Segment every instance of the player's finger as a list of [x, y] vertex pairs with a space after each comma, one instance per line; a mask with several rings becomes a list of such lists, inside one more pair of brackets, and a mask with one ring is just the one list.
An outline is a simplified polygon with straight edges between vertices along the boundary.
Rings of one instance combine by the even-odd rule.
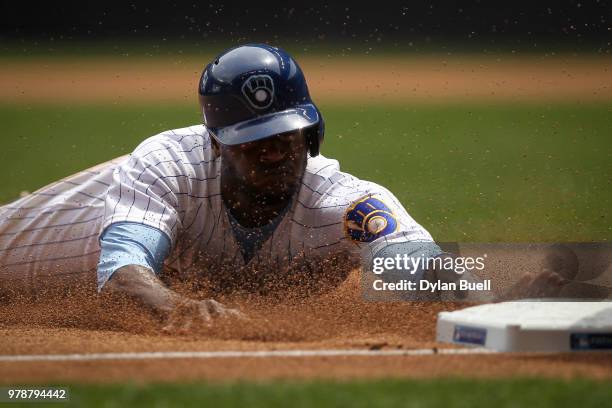
[[218, 302], [214, 300], [207, 300], [206, 303], [207, 309], [211, 316], [215, 318], [220, 317], [222, 317], [225, 313], [227, 309], [225, 306]]
[[207, 304], [211, 315], [214, 318], [231, 318], [243, 320], [248, 320], [247, 316], [238, 310], [226, 307], [222, 304], [218, 302], [213, 300], [209, 300]]
[[519, 297], [532, 296], [533, 288], [533, 282], [534, 276], [528, 273], [522, 275], [517, 282], [513, 289], [512, 293], [512, 297]]
[[187, 334], [191, 332], [194, 325], [194, 323], [193, 319], [186, 319], [178, 329], [177, 334], [183, 335]]
[[534, 280], [531, 282], [539, 288], [550, 280], [551, 276], [549, 271], [543, 271], [539, 273], [532, 279]]
[[523, 275], [520, 278], [517, 283], [522, 286], [529, 285], [527, 284], [532, 284], [535, 277], [534, 275], [528, 273]]
[[212, 323], [212, 320], [214, 316], [211, 313], [208, 305], [204, 303], [199, 303], [197, 309], [198, 310], [197, 315], [200, 324], [208, 326]]
[[162, 327], [161, 331], [163, 334], [170, 335], [175, 334], [177, 330], [174, 322], [169, 322], [169, 323]]
[[247, 315], [240, 311], [236, 309], [225, 309], [225, 313], [227, 317], [240, 320], [244, 320], [245, 321], [250, 320]]
[[537, 277], [539, 288], [540, 288], [541, 296], [554, 296], [558, 294], [561, 287], [565, 285], [568, 281], [553, 271], [546, 269], [541, 273]]
[[555, 284], [560, 287], [565, 285], [569, 283], [569, 280], [560, 275], [556, 274], [555, 280]]
[[193, 316], [197, 314], [197, 305], [194, 305], [194, 303], [189, 301], [185, 301], [178, 304], [172, 311], [168, 317], [166, 321], [166, 325], [162, 329], [162, 333], [167, 334], [181, 334], [184, 330], [184, 328], [187, 323]]
[[537, 275], [534, 281], [534, 283], [538, 289], [540, 296], [543, 296], [549, 293], [551, 289], [555, 288], [556, 277], [554, 273], [549, 271], [547, 271]]
[[545, 279], [548, 284], [553, 286], [558, 287], [562, 286], [569, 282], [567, 279], [557, 273], [556, 272], [547, 270], [543, 277], [543, 279]]

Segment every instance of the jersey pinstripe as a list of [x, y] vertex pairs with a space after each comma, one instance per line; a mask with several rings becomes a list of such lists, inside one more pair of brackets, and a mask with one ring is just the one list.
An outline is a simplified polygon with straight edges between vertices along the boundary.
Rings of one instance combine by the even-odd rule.
[[[211, 273], [219, 268], [234, 268], [237, 272], [246, 267], [233, 233], [220, 193], [220, 159], [214, 156], [209, 137], [204, 127], [200, 125], [165, 132], [143, 141], [131, 155], [113, 160], [54, 183], [0, 209], [0, 279], [14, 279], [34, 282], [42, 276], [70, 276], [76, 279], [90, 279], [95, 283], [95, 271], [99, 256], [98, 236], [111, 223], [126, 221], [142, 223], [159, 229], [170, 237], [173, 249], [164, 263], [168, 269], [191, 275], [196, 271]], [[265, 263], [280, 267], [298, 256], [311, 256], [325, 257], [336, 252], [345, 251], [363, 259], [386, 240], [431, 241], [429, 233], [411, 218], [393, 194], [377, 184], [362, 180], [340, 171], [338, 161], [320, 156], [308, 159], [307, 169], [295, 200], [274, 232], [249, 263], [256, 264]], [[399, 226], [396, 232], [370, 243], [356, 243], [346, 236], [344, 220], [347, 209], [352, 203], [367, 195], [375, 195], [388, 205], [397, 217]]]
[[0, 207], [0, 289], [12, 287], [29, 288], [33, 291], [44, 289], [50, 283], [49, 277], [54, 281], [69, 282], [77, 285], [95, 276], [96, 263], [99, 255], [98, 237], [104, 214], [104, 200], [111, 180], [114, 167], [126, 157], [122, 157], [81, 172], [44, 187], [16, 201]]

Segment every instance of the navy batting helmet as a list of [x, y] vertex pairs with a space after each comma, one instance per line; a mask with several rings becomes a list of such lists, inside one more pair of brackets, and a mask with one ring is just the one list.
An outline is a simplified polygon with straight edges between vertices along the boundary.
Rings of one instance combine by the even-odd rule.
[[246, 143], [297, 130], [304, 130], [311, 157], [317, 155], [324, 135], [324, 123], [320, 112], [311, 99], [303, 73], [294, 59], [281, 49], [262, 44], [251, 44], [229, 49], [221, 54], [205, 67], [199, 85], [199, 97], [205, 126], [218, 142], [225, 145], [234, 145]]

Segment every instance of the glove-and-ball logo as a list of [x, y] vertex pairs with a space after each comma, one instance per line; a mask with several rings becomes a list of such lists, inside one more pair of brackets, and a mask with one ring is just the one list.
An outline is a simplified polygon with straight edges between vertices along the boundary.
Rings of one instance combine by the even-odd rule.
[[345, 216], [345, 232], [353, 241], [364, 242], [371, 242], [378, 238], [387, 235], [396, 231], [398, 227], [398, 223], [396, 218], [391, 209], [379, 199], [372, 196], [367, 196], [352, 204], [348, 209]]
[[265, 75], [252, 75], [242, 84], [242, 92], [246, 99], [253, 108], [260, 110], [270, 107], [274, 98], [274, 83], [272, 79], [269, 75]]

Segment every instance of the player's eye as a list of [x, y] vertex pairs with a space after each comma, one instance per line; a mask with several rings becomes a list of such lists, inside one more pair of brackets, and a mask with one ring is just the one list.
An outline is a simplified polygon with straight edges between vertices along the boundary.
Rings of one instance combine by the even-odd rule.
[[294, 142], [295, 138], [295, 134], [293, 133], [289, 133], [287, 134], [283, 134], [278, 136], [278, 139], [277, 139], [279, 143], [286, 146], [291, 144]]

